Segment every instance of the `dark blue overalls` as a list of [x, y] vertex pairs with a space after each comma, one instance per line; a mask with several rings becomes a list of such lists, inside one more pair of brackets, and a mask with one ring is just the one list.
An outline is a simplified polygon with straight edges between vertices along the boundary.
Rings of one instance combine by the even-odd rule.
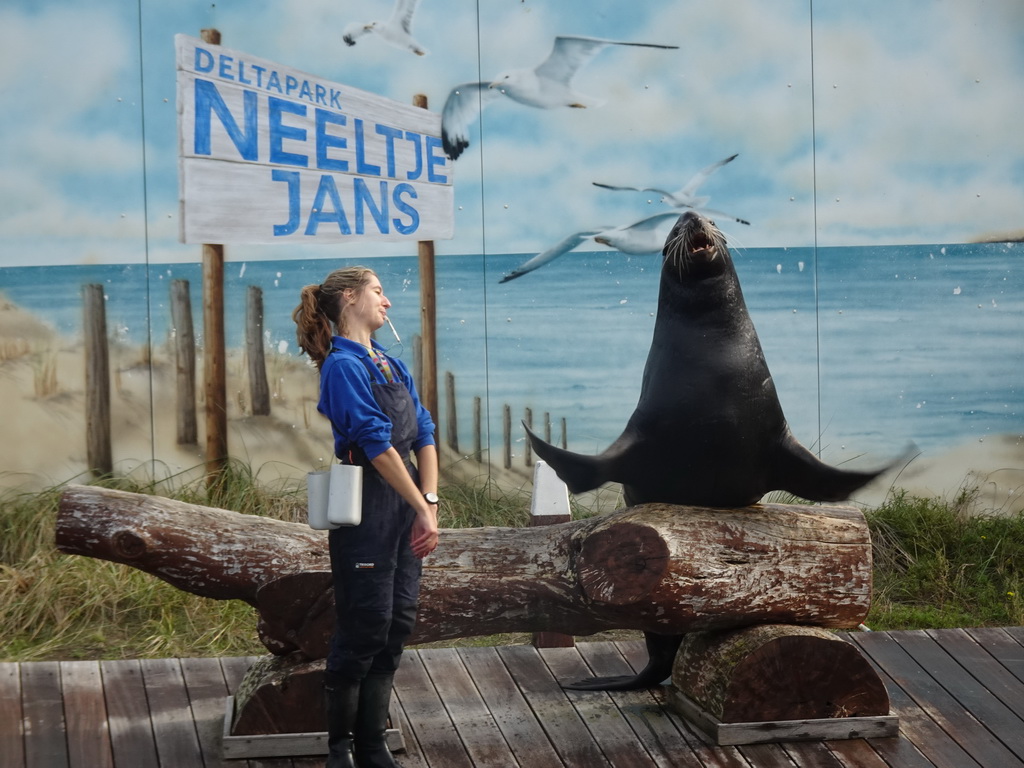
[[[336, 679], [361, 680], [368, 674], [382, 675], [393, 674], [398, 667], [403, 647], [415, 625], [422, 561], [412, 553], [410, 536], [415, 513], [408, 504], [373, 467], [360, 450], [353, 448], [349, 455], [338, 457], [345, 463], [358, 463], [364, 467], [362, 510], [362, 522], [357, 526], [334, 529], [329, 532], [329, 546], [335, 594], [336, 623], [326, 663], [327, 680]], [[370, 373], [372, 391], [380, 408], [392, 424], [391, 443], [405, 463], [416, 483], [419, 475], [410, 460], [410, 450], [419, 432], [414, 400], [396, 370], [396, 381], [388, 382], [367, 356], [363, 361]]]

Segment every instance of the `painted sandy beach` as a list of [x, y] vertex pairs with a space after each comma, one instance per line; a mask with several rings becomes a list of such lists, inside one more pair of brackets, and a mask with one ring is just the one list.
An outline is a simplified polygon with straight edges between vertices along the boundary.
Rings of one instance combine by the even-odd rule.
[[[87, 482], [84, 403], [84, 355], [74, 339], [60, 337], [37, 317], [0, 297], [0, 402], [5, 403], [4, 439], [0, 444], [0, 487], [36, 489], [64, 482]], [[328, 426], [316, 411], [317, 383], [315, 371], [302, 358], [269, 353], [267, 367], [272, 399], [270, 416], [252, 416], [247, 406], [248, 385], [242, 352], [231, 349], [228, 360], [229, 446], [232, 457], [248, 464], [263, 482], [301, 484], [306, 472], [328, 461], [331, 442]], [[144, 479], [199, 478], [204, 471], [201, 385], [199, 446], [176, 444], [174, 372], [165, 348], [155, 348], [151, 368], [139, 347], [115, 346], [111, 348], [113, 458], [116, 473]], [[894, 486], [916, 495], [954, 499], [963, 488], [978, 490], [972, 511], [1012, 513], [1024, 508], [1024, 436], [997, 435], [970, 441], [937, 455], [919, 455], [905, 467], [878, 480], [851, 500], [862, 506], [878, 506]], [[449, 482], [483, 481], [487, 467], [445, 450], [443, 462]], [[518, 490], [528, 484], [529, 470], [521, 466], [513, 472], [492, 468], [491, 477], [498, 484]], [[606, 490], [601, 495], [602, 507], [615, 506], [616, 493]]]

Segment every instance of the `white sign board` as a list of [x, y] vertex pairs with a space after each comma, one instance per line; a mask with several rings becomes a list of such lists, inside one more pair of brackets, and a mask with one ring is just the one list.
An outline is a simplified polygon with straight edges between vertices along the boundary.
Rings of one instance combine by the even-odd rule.
[[454, 229], [452, 163], [441, 148], [439, 115], [184, 35], [176, 35], [181, 242], [236, 244], [309, 243], [450, 239]]

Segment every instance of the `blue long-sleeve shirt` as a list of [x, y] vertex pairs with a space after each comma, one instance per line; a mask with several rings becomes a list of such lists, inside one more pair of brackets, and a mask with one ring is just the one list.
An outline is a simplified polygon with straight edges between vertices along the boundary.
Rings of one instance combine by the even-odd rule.
[[[340, 336], [333, 336], [333, 349], [321, 367], [319, 411], [330, 419], [335, 437], [335, 455], [342, 456], [354, 446], [359, 447], [371, 461], [391, 447], [391, 422], [380, 408], [372, 392], [370, 374], [362, 358], [369, 358], [369, 351], [362, 345]], [[413, 445], [413, 451], [434, 443], [434, 424], [429, 412], [420, 402], [411, 375], [400, 359], [388, 357], [396, 377], [408, 388], [416, 409], [418, 433]], [[379, 354], [384, 354], [383, 348], [375, 341], [370, 342]]]

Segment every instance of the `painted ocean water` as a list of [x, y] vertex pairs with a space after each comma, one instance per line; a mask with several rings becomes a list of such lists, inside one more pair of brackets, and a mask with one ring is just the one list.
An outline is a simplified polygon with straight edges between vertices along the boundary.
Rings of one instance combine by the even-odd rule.
[[[809, 249], [742, 249], [734, 254], [745, 296], [790, 424], [800, 440], [833, 459], [865, 453], [892, 457], [911, 441], [927, 453], [991, 435], [1024, 433], [1024, 245], [998, 244]], [[628, 257], [612, 251], [570, 254], [531, 274], [502, 285], [498, 279], [527, 258], [521, 254], [437, 256], [438, 368], [456, 375], [461, 446], [470, 446], [470, 407], [473, 396], [482, 396], [492, 450], [501, 445], [501, 406], [510, 404], [515, 424], [530, 407], [537, 426], [545, 413], [567, 420], [570, 449], [589, 453], [601, 451], [619, 434], [635, 404], [654, 322], [660, 257]], [[0, 288], [9, 300], [34, 313], [71, 340], [81, 336], [81, 285], [102, 282], [107, 298], [107, 324], [111, 335], [128, 344], [165, 343], [171, 331], [169, 297], [172, 280], [190, 280], [196, 334], [202, 341], [201, 266], [195, 265], [99, 265], [0, 268]], [[266, 340], [274, 351], [296, 354], [291, 313], [303, 284], [318, 282], [332, 269], [359, 259], [319, 259], [278, 262], [229, 262], [224, 266], [228, 346], [243, 346], [246, 292], [251, 284], [263, 289]], [[390, 315], [403, 342], [392, 350], [412, 364], [412, 337], [419, 332], [419, 282], [416, 256], [372, 260], [393, 305]], [[394, 342], [386, 328], [378, 335], [385, 345]]]

